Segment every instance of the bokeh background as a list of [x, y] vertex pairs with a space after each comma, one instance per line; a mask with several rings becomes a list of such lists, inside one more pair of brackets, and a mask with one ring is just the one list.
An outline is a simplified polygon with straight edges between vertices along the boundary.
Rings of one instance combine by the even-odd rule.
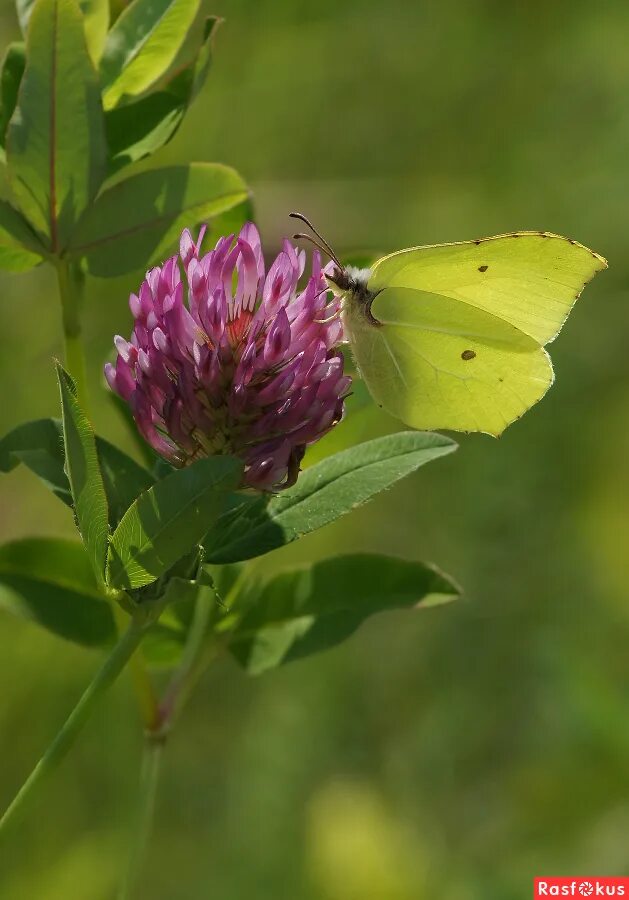
[[[434, 561], [465, 585], [465, 601], [429, 611], [378, 616], [341, 648], [250, 681], [228, 660], [220, 661], [203, 681], [167, 751], [156, 828], [140, 898], [282, 900], [517, 900], [531, 896], [534, 874], [629, 874], [629, 53], [629, 7], [625, 2], [456, 0], [441, 3], [367, 0], [216, 0], [213, 10], [227, 19], [218, 35], [213, 73], [184, 128], [155, 162], [213, 159], [237, 166], [255, 190], [259, 223], [270, 253], [291, 226], [285, 215], [294, 207], [308, 212], [341, 254], [386, 251], [414, 244], [465, 239], [519, 229], [543, 229], [570, 235], [609, 258], [611, 267], [588, 288], [552, 350], [558, 381], [543, 402], [499, 439], [463, 436], [459, 452], [426, 468], [369, 506], [268, 559], [273, 566], [349, 550], [383, 551]], [[113, 896], [136, 784], [141, 735], [124, 678], [93, 717], [82, 739], [0, 854], [0, 900], [104, 900]], [[0, 800], [6, 804], [99, 663], [97, 657], [2, 614], [0, 618]], [[0, 433], [25, 419], [55, 414], [57, 399], [50, 359], [61, 352], [55, 284], [43, 268], [27, 276], [2, 277], [0, 288]], [[100, 372], [114, 333], [129, 331], [128, 294], [138, 277], [90, 284], [85, 318], [97, 430], [125, 445], [125, 437], [104, 399]], [[74, 532], [70, 513], [20, 469], [0, 482], [0, 537]], [[398, 427], [373, 407], [347, 419], [327, 449]], [[4, 0], [0, 12], [1, 45], [18, 36], [12, 6]]]

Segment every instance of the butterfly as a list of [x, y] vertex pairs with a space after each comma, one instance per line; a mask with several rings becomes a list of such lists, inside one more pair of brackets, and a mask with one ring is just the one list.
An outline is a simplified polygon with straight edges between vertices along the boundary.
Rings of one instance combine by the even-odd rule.
[[470, 241], [408, 248], [380, 258], [367, 270], [344, 265], [304, 215], [292, 213], [312, 230], [318, 241], [306, 233], [294, 236], [309, 239], [332, 259], [324, 272], [332, 289], [343, 297], [342, 309], [345, 331], [358, 369], [376, 403], [411, 427], [423, 430], [444, 429], [467, 432], [483, 432], [497, 437], [545, 395], [555, 377], [545, 345], [556, 338], [579, 294], [596, 273], [608, 267], [605, 259], [581, 244], [552, 233], [525, 231]]

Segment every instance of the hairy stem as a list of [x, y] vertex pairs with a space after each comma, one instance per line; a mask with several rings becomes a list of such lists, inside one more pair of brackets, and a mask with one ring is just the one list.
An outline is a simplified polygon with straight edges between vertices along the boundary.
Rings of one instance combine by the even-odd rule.
[[64, 347], [65, 365], [76, 383], [79, 399], [84, 410], [89, 414], [86, 368], [85, 357], [81, 333], [81, 316], [83, 301], [83, 290], [84, 276], [79, 267], [61, 259], [56, 262], [57, 279], [62, 311], [62, 321], [64, 337]]
[[143, 636], [146, 627], [146, 619], [134, 618], [82, 696], [50, 746], [37, 764], [0, 820], [0, 840], [9, 825], [24, 808], [34, 791], [55, 768], [59, 765], [73, 745], [98, 700], [114, 682], [136, 650]]

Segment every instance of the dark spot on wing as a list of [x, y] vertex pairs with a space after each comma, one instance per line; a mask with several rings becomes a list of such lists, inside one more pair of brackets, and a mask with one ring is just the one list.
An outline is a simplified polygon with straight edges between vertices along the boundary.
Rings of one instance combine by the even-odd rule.
[[461, 359], [466, 360], [470, 360], [476, 357], [476, 353], [472, 350], [470, 349], [466, 349], [468, 350], [463, 351], [461, 355]]
[[498, 381], [499, 379], [499, 383], [500, 381], [501, 383], [505, 380], [501, 377], [499, 377]]
[[472, 242], [476, 245], [479, 245], [481, 243], [481, 239], [477, 239]]
[[478, 271], [483, 273], [487, 271], [488, 267], [488, 265], [482, 265], [478, 267]]

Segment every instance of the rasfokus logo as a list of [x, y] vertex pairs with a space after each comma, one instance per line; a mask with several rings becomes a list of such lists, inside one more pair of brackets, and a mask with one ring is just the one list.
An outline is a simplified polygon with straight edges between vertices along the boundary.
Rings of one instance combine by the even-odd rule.
[[545, 878], [541, 877], [535, 879], [535, 886], [534, 900], [553, 897], [622, 897], [626, 896], [629, 900], [629, 878], [619, 877], [605, 877], [584, 876], [580, 877], [567, 877], [561, 878], [549, 877]]

